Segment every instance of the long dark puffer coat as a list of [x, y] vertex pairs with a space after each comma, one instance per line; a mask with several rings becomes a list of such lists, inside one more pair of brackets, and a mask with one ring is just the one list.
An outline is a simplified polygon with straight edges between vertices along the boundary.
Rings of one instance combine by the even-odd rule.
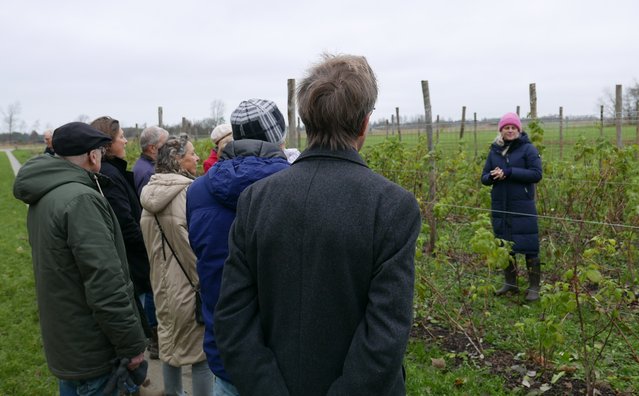
[[[525, 254], [538, 254], [539, 250], [538, 223], [535, 202], [535, 184], [542, 179], [542, 165], [540, 156], [538, 151], [530, 141], [526, 133], [522, 132], [519, 137], [510, 143], [510, 147], [505, 154], [501, 154], [506, 147], [496, 141], [492, 144], [482, 173], [481, 182], [485, 185], [492, 185], [491, 197], [492, 219], [493, 230], [496, 237], [514, 242], [513, 252]], [[511, 173], [505, 180], [495, 181], [490, 175], [490, 171], [498, 166], [505, 171], [510, 167]]]

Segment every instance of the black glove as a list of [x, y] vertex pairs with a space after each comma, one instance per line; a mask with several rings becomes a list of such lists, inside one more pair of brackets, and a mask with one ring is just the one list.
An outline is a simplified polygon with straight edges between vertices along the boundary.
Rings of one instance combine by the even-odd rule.
[[148, 367], [148, 362], [145, 360], [140, 363], [140, 364], [137, 368], [131, 371], [129, 371], [129, 376], [133, 383], [137, 386], [141, 386], [146, 379]]
[[127, 358], [117, 358], [112, 361], [113, 367], [111, 375], [103, 391], [103, 395], [110, 395], [117, 389], [126, 394], [134, 392], [138, 390], [138, 386], [142, 384], [146, 378], [148, 363], [144, 360], [134, 371], [129, 371], [127, 366], [131, 361]]

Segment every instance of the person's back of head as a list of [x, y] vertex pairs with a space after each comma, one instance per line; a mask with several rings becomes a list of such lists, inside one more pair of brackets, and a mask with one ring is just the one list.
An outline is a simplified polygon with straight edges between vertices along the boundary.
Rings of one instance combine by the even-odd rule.
[[363, 128], [377, 100], [378, 90], [376, 78], [365, 57], [349, 55], [331, 55], [325, 54], [322, 61], [309, 69], [306, 76], [299, 85], [297, 94], [298, 106], [300, 117], [306, 128], [308, 147], [321, 147], [333, 150], [352, 148], [360, 137]]
[[218, 155], [219, 156], [226, 145], [229, 142], [233, 140], [233, 130], [231, 124], [220, 124], [215, 127], [212, 131], [210, 135], [211, 140], [215, 147]]
[[232, 113], [230, 118], [234, 141], [246, 139], [260, 140], [280, 145], [284, 143], [286, 136], [286, 125], [282, 114], [275, 103], [269, 100], [259, 99], [250, 99], [241, 102], [238, 106]]
[[[148, 154], [149, 151], [153, 151], [151, 146], [155, 146], [158, 150], [167, 139], [169, 135], [168, 131], [158, 126], [149, 126], [142, 131], [140, 135], [140, 141], [139, 141], [142, 152]], [[157, 153], [157, 150], [154, 152]]]
[[47, 146], [48, 147], [52, 148], [52, 141], [53, 131], [50, 129], [43, 131], [43, 135], [44, 141]]

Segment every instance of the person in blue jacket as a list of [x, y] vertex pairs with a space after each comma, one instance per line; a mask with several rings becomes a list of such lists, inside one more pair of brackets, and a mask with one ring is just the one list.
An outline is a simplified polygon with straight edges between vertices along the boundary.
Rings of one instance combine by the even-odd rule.
[[491, 197], [492, 225], [496, 237], [513, 242], [511, 261], [504, 271], [505, 283], [495, 294], [502, 295], [511, 292], [518, 293], [515, 253], [525, 254], [528, 272], [529, 284], [526, 297], [527, 301], [539, 300], [540, 276], [539, 244], [537, 214], [535, 200], [535, 184], [542, 179], [542, 169], [541, 158], [538, 151], [522, 129], [522, 125], [517, 113], [507, 113], [500, 120], [498, 126], [499, 134], [492, 144], [482, 173], [481, 182], [485, 185], [492, 185]]
[[237, 202], [241, 193], [253, 183], [288, 167], [287, 157], [280, 148], [280, 143], [284, 140], [286, 128], [283, 116], [274, 102], [258, 99], [251, 99], [240, 103], [230, 117], [234, 141], [227, 144], [221, 154], [219, 161], [204, 175], [195, 180], [187, 192], [187, 219], [190, 244], [197, 258], [197, 269], [199, 277], [205, 325], [204, 348], [210, 369], [216, 375], [215, 395], [238, 395], [238, 392], [224, 368], [214, 335], [214, 312], [219, 296], [224, 262], [228, 255], [228, 236], [231, 225], [235, 218]]

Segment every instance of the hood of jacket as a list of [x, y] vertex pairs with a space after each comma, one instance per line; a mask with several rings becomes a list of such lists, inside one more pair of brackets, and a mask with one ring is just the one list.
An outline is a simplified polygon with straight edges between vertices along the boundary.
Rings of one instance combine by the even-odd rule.
[[108, 179], [100, 174], [94, 173], [61, 158], [48, 155], [39, 155], [26, 162], [20, 169], [16, 177], [13, 188], [14, 197], [28, 204], [35, 204], [50, 191], [62, 185], [69, 183], [79, 183], [84, 184], [94, 189], [99, 190], [98, 183], [104, 184], [108, 183]]
[[194, 180], [180, 174], [172, 173], [160, 173], [152, 175], [149, 182], [142, 190], [140, 198], [141, 206], [152, 214], [158, 213], [164, 210], [178, 194], [188, 187]]
[[210, 194], [222, 205], [235, 210], [239, 196], [246, 188], [255, 182], [262, 179], [290, 166], [285, 155], [277, 144], [256, 140], [245, 139], [231, 142], [225, 147], [219, 161], [203, 176], [207, 181], [207, 188]]
[[[511, 151], [520, 146], [531, 143], [529, 137], [525, 131], [522, 131], [517, 139], [510, 142], [510, 151]], [[499, 134], [492, 143], [491, 148], [495, 151], [500, 152], [505, 149], [505, 144], [503, 140]]]

